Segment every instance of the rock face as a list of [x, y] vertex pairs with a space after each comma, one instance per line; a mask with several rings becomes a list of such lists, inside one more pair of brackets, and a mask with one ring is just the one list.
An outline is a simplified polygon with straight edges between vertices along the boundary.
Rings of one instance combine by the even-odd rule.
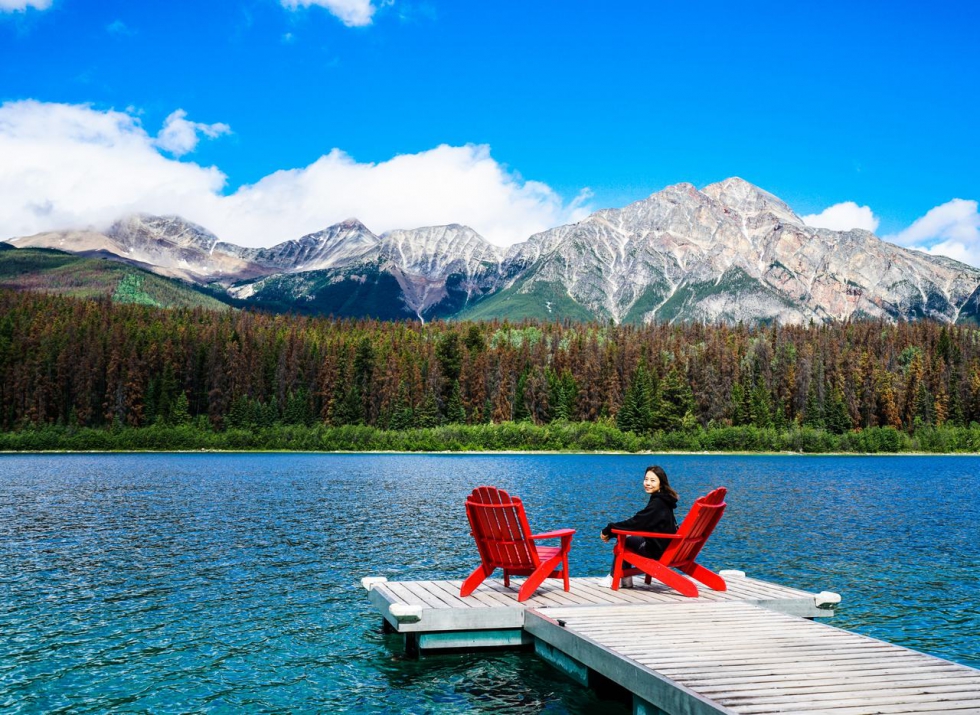
[[105, 232], [85, 231], [60, 231], [13, 239], [9, 242], [20, 248], [28, 247], [51, 248], [86, 255], [109, 255], [154, 271], [165, 276], [203, 284], [253, 277], [268, 272], [232, 252], [220, 250], [217, 237], [203, 228], [176, 216], [151, 216], [138, 214], [126, 217], [112, 224]]
[[670, 320], [818, 322], [856, 317], [881, 317], [893, 320], [926, 317], [953, 322], [961, 317], [961, 309], [980, 284], [980, 271], [960, 263], [904, 249], [882, 241], [864, 230], [838, 232], [807, 227], [782, 200], [740, 179], [734, 178], [698, 190], [690, 184], [674, 185], [623, 208], [599, 211], [578, 223], [545, 231], [510, 249], [502, 269], [513, 276], [510, 285], [490, 300], [501, 304], [513, 294], [530, 294], [541, 284], [566, 286], [568, 296], [596, 317], [631, 322]]
[[297, 272], [326, 269], [349, 264], [377, 250], [381, 240], [356, 219], [349, 219], [316, 233], [310, 234], [297, 240], [284, 242], [271, 248], [248, 249], [229, 244], [218, 244], [220, 249], [275, 272]]
[[502, 252], [466, 226], [453, 225], [391, 231], [378, 238], [357, 221], [347, 221], [315, 234], [268, 249], [243, 251], [242, 257], [263, 266], [277, 269], [277, 274], [252, 283], [231, 287], [230, 291], [235, 297], [285, 307], [292, 301], [302, 310], [354, 317], [365, 315], [390, 319], [448, 317], [497, 286]]
[[16, 246], [43, 246], [78, 252], [97, 252], [148, 265], [161, 273], [201, 283], [221, 283], [240, 300], [276, 309], [356, 317], [401, 318], [464, 317], [610, 319], [616, 322], [682, 321], [738, 321], [819, 322], [865, 317], [904, 320], [926, 317], [950, 323], [980, 318], [980, 270], [946, 259], [900, 248], [861, 230], [839, 232], [809, 227], [780, 199], [740, 179], [734, 178], [699, 189], [689, 184], [674, 185], [623, 208], [598, 211], [582, 221], [539, 233], [503, 252], [466, 226], [455, 225], [391, 231], [378, 237], [354, 218], [271, 248], [244, 248], [220, 241], [207, 230], [176, 217], [133, 216], [119, 221], [104, 232], [59, 232], [12, 240]]

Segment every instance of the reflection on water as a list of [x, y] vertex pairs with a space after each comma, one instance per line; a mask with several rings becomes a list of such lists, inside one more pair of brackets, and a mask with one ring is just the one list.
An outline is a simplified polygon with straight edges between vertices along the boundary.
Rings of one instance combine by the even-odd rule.
[[680, 511], [716, 485], [729, 487], [729, 509], [705, 554], [705, 563], [807, 589], [840, 591], [844, 598], [834, 624], [972, 665], [980, 666], [980, 612], [975, 604], [975, 569], [980, 560], [976, 531], [980, 459], [969, 457], [828, 457], [489, 455], [265, 455], [77, 455], [0, 457], [0, 689], [0, 708], [6, 711], [219, 710], [223, 709], [577, 713], [627, 710], [567, 681], [532, 655], [513, 652], [404, 659], [396, 636], [385, 636], [357, 581], [366, 574], [405, 578], [461, 578], [477, 563], [461, 504], [477, 484], [497, 484], [523, 497], [534, 529], [578, 528], [572, 551], [573, 575], [599, 575], [608, 567], [610, 549], [597, 535], [605, 522], [632, 514], [646, 501], [640, 485], [644, 466], [654, 461], [665, 466], [681, 496]]

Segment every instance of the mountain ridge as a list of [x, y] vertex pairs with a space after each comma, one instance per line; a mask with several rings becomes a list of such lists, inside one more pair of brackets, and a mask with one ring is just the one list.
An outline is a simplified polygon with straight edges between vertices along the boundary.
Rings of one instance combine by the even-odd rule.
[[62, 231], [10, 240], [12, 245], [97, 250], [155, 266], [159, 273], [201, 284], [219, 285], [231, 295], [258, 306], [288, 307], [326, 313], [358, 310], [350, 295], [370, 295], [371, 317], [428, 319], [472, 316], [516, 318], [541, 315], [633, 322], [692, 320], [803, 323], [870, 317], [893, 321], [927, 317], [946, 322], [978, 319], [980, 270], [955, 261], [901, 248], [862, 230], [838, 231], [810, 227], [780, 198], [740, 178], [734, 177], [698, 189], [688, 182], [672, 185], [623, 207], [602, 209], [577, 222], [539, 232], [505, 250], [491, 244], [471, 228], [458, 224], [392, 230], [377, 236], [355, 218], [268, 248], [246, 248], [222, 241], [204, 228], [174, 216], [133, 215], [116, 221], [106, 232]]

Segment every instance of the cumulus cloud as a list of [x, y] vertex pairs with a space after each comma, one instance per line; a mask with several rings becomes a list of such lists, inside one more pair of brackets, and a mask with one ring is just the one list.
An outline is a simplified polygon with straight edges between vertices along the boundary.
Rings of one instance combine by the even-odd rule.
[[102, 112], [83, 106], [22, 101], [0, 104], [0, 197], [0, 239], [54, 229], [106, 225], [122, 214], [138, 211], [154, 213], [180, 213], [181, 205], [193, 206], [199, 214], [222, 189], [226, 179], [220, 171], [163, 157], [134, 115], [115, 111]]
[[935, 255], [947, 256], [971, 265], [980, 267], [980, 213], [977, 201], [957, 198], [932, 209], [906, 229], [898, 233], [883, 237], [888, 241]]
[[52, 0], [0, 0], [0, 12], [7, 12], [26, 11], [27, 8], [32, 7], [38, 10], [45, 10], [51, 7]]
[[281, 4], [288, 9], [295, 10], [301, 7], [319, 6], [324, 8], [339, 19], [348, 27], [365, 26], [370, 25], [377, 8], [370, 0], [281, 0]]
[[175, 156], [181, 156], [193, 151], [197, 146], [200, 134], [212, 139], [232, 131], [227, 124], [221, 123], [209, 124], [193, 122], [186, 119], [187, 114], [184, 110], [178, 109], [169, 115], [165, 120], [164, 125], [156, 139], [157, 146], [171, 153]]
[[879, 220], [868, 206], [859, 206], [854, 202], [843, 202], [832, 206], [817, 214], [806, 215], [801, 218], [806, 225], [818, 228], [825, 228], [838, 231], [845, 231], [857, 228], [873, 232], [878, 228]]
[[0, 105], [0, 197], [0, 239], [65, 228], [103, 227], [126, 213], [178, 214], [215, 232], [223, 240], [249, 246], [268, 246], [313, 232], [353, 216], [375, 231], [463, 222], [497, 245], [510, 245], [546, 228], [583, 218], [589, 211], [587, 190], [569, 203], [542, 182], [527, 181], [499, 164], [485, 145], [444, 146], [375, 163], [361, 163], [337, 148], [305, 167], [278, 171], [230, 194], [224, 193], [227, 178], [219, 169], [164, 156], [162, 147], [176, 155], [196, 143], [200, 133], [217, 135], [225, 131], [209, 124], [207, 132], [179, 111], [173, 113], [157, 138], [147, 133], [133, 111], [99, 111], [86, 106], [20, 101]]

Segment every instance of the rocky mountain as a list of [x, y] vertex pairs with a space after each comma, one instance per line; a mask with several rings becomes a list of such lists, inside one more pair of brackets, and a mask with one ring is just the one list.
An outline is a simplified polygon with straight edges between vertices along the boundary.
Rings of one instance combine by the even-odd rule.
[[[281, 272], [263, 279], [231, 287], [229, 292], [238, 298], [280, 307], [292, 304], [303, 311], [348, 316], [368, 315], [385, 319], [447, 317], [494, 289], [498, 283], [502, 252], [466, 226], [453, 225], [391, 231], [378, 238], [356, 221], [348, 221], [316, 234], [247, 256], [261, 265], [270, 265], [267, 253], [282, 256], [322, 256], [329, 252], [330, 260], [303, 261], [292, 266], [280, 262]], [[348, 239], [335, 244], [335, 237], [344, 233]]]
[[15, 246], [40, 245], [79, 252], [109, 253], [197, 283], [221, 283], [233, 297], [267, 308], [344, 316], [393, 319], [418, 317], [595, 319], [630, 322], [706, 320], [735, 321], [821, 322], [865, 317], [904, 320], [926, 317], [950, 323], [980, 318], [980, 271], [952, 260], [900, 248], [859, 229], [843, 232], [808, 227], [782, 200], [743, 180], [734, 178], [698, 189], [689, 184], [674, 185], [620, 209], [602, 209], [579, 222], [542, 232], [502, 252], [471, 229], [457, 224], [374, 234], [355, 219], [271, 248], [245, 248], [218, 241], [214, 234], [176, 217], [135, 216], [118, 222], [104, 232], [61, 232], [12, 240]]
[[101, 297], [117, 302], [142, 304], [168, 308], [185, 307], [200, 307], [210, 310], [229, 310], [228, 300], [220, 301], [206, 289], [177, 279], [172, 279], [117, 261], [83, 256], [45, 248], [16, 248], [6, 243], [0, 243], [0, 288], [8, 290], [41, 292], [86, 299]]
[[245, 248], [226, 243], [217, 244], [218, 250], [277, 273], [289, 273], [327, 269], [352, 263], [378, 249], [381, 240], [356, 219], [350, 219], [329, 227], [319, 232], [307, 235], [297, 240], [287, 241], [270, 248]]
[[226, 250], [230, 244], [219, 244], [217, 237], [205, 229], [177, 216], [152, 216], [137, 214], [118, 220], [102, 233], [93, 230], [49, 232], [10, 240], [11, 244], [19, 248], [52, 248], [88, 256], [112, 257], [165, 276], [199, 284], [220, 283], [251, 278], [270, 273], [233, 250]]
[[502, 269], [513, 277], [511, 284], [468, 313], [471, 318], [509, 312], [507, 304], [525, 305], [528, 296], [556, 296], [559, 315], [576, 312], [619, 322], [647, 322], [652, 320], [773, 321], [793, 323], [875, 317], [897, 320], [926, 317], [955, 323], [965, 309], [975, 317], [976, 292], [980, 282], [980, 271], [954, 261], [900, 248], [861, 230], [838, 232], [808, 227], [783, 201], [743, 180], [734, 178], [698, 190], [690, 184], [677, 184], [623, 208], [599, 211], [578, 223], [545, 231], [510, 249]]

